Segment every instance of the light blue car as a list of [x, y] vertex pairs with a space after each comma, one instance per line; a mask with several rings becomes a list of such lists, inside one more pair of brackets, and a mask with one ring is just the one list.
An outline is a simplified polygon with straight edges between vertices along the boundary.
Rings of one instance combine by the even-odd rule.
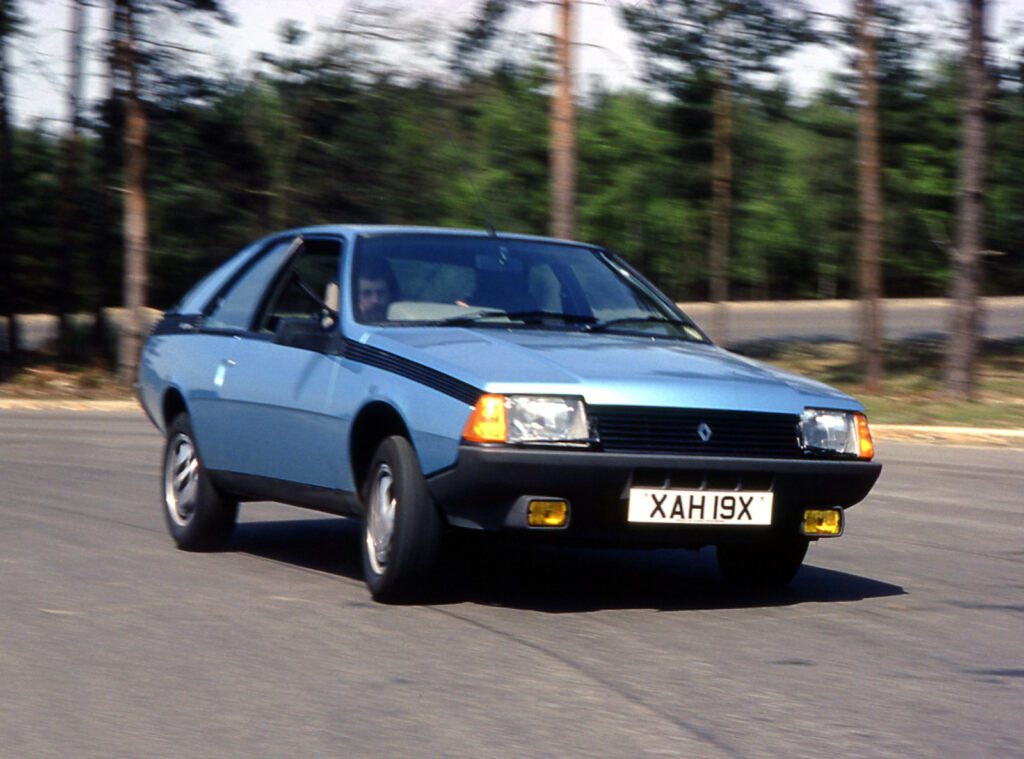
[[845, 509], [864, 498], [880, 474], [862, 405], [826, 385], [767, 367], [722, 350], [635, 269], [600, 247], [554, 239], [450, 229], [361, 226], [321, 226], [283, 232], [253, 243], [197, 284], [155, 328], [142, 354], [138, 387], [141, 403], [165, 438], [162, 497], [168, 528], [181, 549], [214, 550], [229, 541], [240, 501], [273, 500], [362, 518], [365, 580], [376, 600], [410, 599], [429, 589], [447, 531], [491, 531], [554, 543], [697, 548], [714, 544], [723, 574], [738, 585], [779, 588], [796, 574], [811, 540], [842, 534]]

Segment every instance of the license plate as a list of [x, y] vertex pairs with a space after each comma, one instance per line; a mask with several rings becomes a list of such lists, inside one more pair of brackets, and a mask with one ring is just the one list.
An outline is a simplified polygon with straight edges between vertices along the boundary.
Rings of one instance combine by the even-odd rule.
[[745, 492], [714, 490], [703, 490], [632, 488], [629, 495], [628, 522], [640, 523], [705, 524], [732, 525], [770, 525], [772, 516], [773, 492]]

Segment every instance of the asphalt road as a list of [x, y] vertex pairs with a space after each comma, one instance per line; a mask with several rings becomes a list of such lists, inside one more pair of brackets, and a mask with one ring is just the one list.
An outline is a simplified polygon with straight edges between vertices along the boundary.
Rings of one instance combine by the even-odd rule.
[[230, 551], [207, 556], [174, 550], [157, 509], [159, 437], [141, 415], [0, 411], [0, 757], [509, 756], [1021, 756], [1024, 749], [1024, 451], [880, 444], [885, 470], [875, 492], [851, 513], [846, 537], [815, 545], [790, 590], [769, 600], [736, 596], [720, 583], [710, 553], [487, 550], [465, 559], [438, 603], [418, 608], [372, 604], [359, 578], [354, 524], [273, 505], [247, 506]]
[[[859, 320], [858, 303], [851, 301], [798, 301], [794, 302], [749, 302], [728, 304], [728, 337], [721, 343], [731, 346], [767, 339], [788, 339], [854, 341], [858, 339]], [[942, 338], [948, 333], [949, 305], [946, 300], [934, 299], [890, 299], [882, 302], [883, 323], [886, 339], [899, 340], [914, 338]], [[989, 339], [1005, 340], [1024, 339], [1024, 297], [986, 298], [981, 333]], [[29, 316], [22, 320], [22, 345], [35, 351], [54, 339], [57, 333], [55, 317]], [[705, 303], [679, 304], [702, 328], [711, 329], [711, 304]], [[7, 349], [6, 322], [0, 318], [0, 349]]]

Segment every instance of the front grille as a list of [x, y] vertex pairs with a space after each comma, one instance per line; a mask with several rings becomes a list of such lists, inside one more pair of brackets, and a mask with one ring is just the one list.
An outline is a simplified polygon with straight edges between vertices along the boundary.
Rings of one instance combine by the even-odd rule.
[[[775, 458], [794, 458], [804, 456], [798, 442], [798, 416], [786, 414], [685, 409], [602, 406], [590, 406], [588, 412], [594, 420], [602, 449], [611, 452], [652, 453], [691, 455]], [[697, 429], [705, 423], [712, 433], [707, 441], [701, 439]]]

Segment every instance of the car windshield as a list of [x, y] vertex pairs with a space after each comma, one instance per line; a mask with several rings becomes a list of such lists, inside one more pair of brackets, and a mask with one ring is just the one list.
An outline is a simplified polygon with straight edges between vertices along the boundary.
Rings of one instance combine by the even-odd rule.
[[364, 236], [357, 248], [352, 296], [354, 316], [358, 322], [391, 325], [411, 325], [503, 327], [630, 333], [705, 341], [704, 336], [657, 293], [601, 251], [577, 245], [494, 237], [419, 234], [397, 235]]

